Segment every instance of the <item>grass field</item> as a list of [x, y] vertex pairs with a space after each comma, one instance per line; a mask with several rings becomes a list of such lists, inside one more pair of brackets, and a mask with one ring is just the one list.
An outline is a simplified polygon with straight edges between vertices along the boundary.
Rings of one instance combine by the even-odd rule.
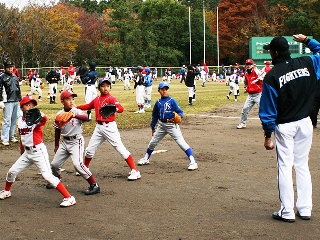
[[[226, 95], [230, 89], [224, 82], [206, 82], [205, 87], [201, 87], [201, 81], [197, 81], [196, 102], [191, 106], [188, 105], [188, 92], [186, 86], [178, 80], [172, 80], [170, 86], [170, 96], [176, 99], [185, 114], [191, 114], [208, 112], [209, 111], [216, 107], [227, 104], [231, 101], [233, 101], [233, 94], [231, 97], [232, 100], [227, 100]], [[137, 109], [135, 94], [132, 90], [134, 85], [135, 84], [131, 83], [131, 90], [123, 90], [123, 83], [117, 81], [112, 87], [111, 94], [115, 96], [124, 108], [126, 110], [122, 113], [117, 115], [116, 121], [118, 125], [119, 129], [126, 129], [139, 128], [149, 126], [151, 118], [151, 114], [152, 108], [146, 110], [146, 114], [133, 114]], [[50, 141], [54, 139], [54, 129], [52, 126], [53, 121], [57, 112], [62, 109], [62, 105], [60, 102], [59, 93], [57, 96], [56, 104], [49, 104], [49, 99], [46, 98], [48, 91], [48, 84], [43, 90], [42, 102], [39, 102], [38, 108], [48, 116], [49, 120], [47, 124], [44, 128], [44, 137], [45, 141]], [[76, 105], [84, 104], [84, 85], [80, 84], [76, 84], [73, 91], [79, 95], [75, 100]], [[91, 135], [95, 126], [95, 121], [86, 123], [83, 125], [84, 135]], [[152, 105], [160, 96], [157, 89], [157, 87], [160, 81], [154, 81], [152, 95]], [[21, 86], [22, 95], [24, 96], [30, 91], [30, 87], [26, 85]], [[243, 92], [241, 84], [239, 101], [244, 101], [246, 96]], [[62, 85], [58, 85], [58, 89], [62, 89]], [[37, 93], [34, 98], [38, 98]], [[2, 119], [2, 110], [1, 112], [1, 121]]]

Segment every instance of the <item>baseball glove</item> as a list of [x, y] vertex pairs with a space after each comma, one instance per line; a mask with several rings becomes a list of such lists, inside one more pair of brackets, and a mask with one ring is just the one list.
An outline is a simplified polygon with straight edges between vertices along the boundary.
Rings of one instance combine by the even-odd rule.
[[115, 113], [116, 111], [116, 106], [113, 104], [105, 104], [105, 105], [101, 107], [99, 111], [100, 115], [104, 118], [106, 118]]
[[168, 120], [168, 122], [175, 123], [180, 123], [182, 120], [181, 116], [175, 112], [173, 112], [174, 116], [173, 118]]
[[35, 125], [33, 124], [38, 124], [41, 120], [42, 118], [40, 110], [37, 108], [31, 108], [31, 110], [30, 108], [26, 114], [25, 119], [27, 125], [30, 126]]
[[64, 112], [57, 115], [55, 119], [55, 124], [60, 128], [61, 128], [69, 122], [74, 116], [73, 112], [69, 111], [70, 112]]
[[44, 89], [45, 85], [44, 83], [41, 83], [40, 86], [41, 89]]

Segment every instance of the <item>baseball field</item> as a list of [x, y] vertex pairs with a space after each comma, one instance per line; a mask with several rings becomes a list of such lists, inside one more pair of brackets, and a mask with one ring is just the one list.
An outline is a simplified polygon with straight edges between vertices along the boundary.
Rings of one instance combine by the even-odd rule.
[[[152, 155], [149, 165], [139, 167], [142, 176], [140, 180], [129, 182], [127, 178], [129, 169], [126, 163], [106, 141], [98, 150], [91, 163], [90, 168], [101, 188], [101, 194], [86, 196], [82, 193], [88, 186], [86, 181], [76, 175], [70, 159], [64, 166], [65, 170], [62, 174], [62, 180], [70, 192], [77, 199], [77, 204], [68, 208], [59, 208], [62, 197], [59, 192], [53, 189], [49, 190], [45, 188], [46, 182], [39, 173], [37, 168], [33, 166], [19, 175], [11, 190], [13, 196], [0, 202], [0, 239], [125, 239], [168, 239], [179, 240], [208, 239], [319, 239], [320, 224], [320, 191], [320, 166], [318, 161], [320, 153], [320, 130], [315, 128], [310, 158], [310, 167], [313, 185], [313, 205], [312, 220], [304, 221], [297, 218], [295, 223], [287, 223], [274, 220], [270, 215], [280, 207], [277, 188], [277, 163], [275, 157], [275, 150], [266, 151], [263, 146], [263, 134], [256, 105], [250, 113], [246, 129], [236, 129], [246, 95], [241, 91], [240, 102], [227, 101], [225, 97], [229, 89], [224, 83], [209, 83], [202, 89], [199, 83], [197, 100], [192, 109], [187, 104], [187, 91], [182, 87], [171, 92], [173, 97], [178, 96], [186, 100], [179, 102], [186, 115], [180, 126], [185, 139], [192, 148], [199, 166], [197, 171], [186, 171], [189, 163], [185, 154], [168, 135], [161, 141], [155, 150], [166, 150]], [[139, 118], [144, 123], [139, 126], [130, 126], [121, 130], [122, 141], [132, 154], [136, 162], [143, 156], [151, 136], [148, 119], [151, 115], [151, 109], [147, 109], [147, 116], [133, 116], [135, 97], [131, 102], [122, 104], [134, 105], [127, 113], [133, 119]], [[19, 144], [13, 144], [8, 147], [0, 147], [0, 187], [4, 185], [6, 172], [19, 156]], [[51, 160], [54, 154], [54, 143], [47, 132], [45, 140]], [[214, 102], [200, 110], [201, 103], [215, 100], [220, 96], [225, 98], [217, 107]], [[93, 121], [86, 126], [86, 146], [90, 138], [88, 132], [95, 127]], [[121, 101], [122, 95], [119, 87], [118, 93], [111, 92]], [[61, 104], [53, 106], [55, 111], [61, 108]], [[152, 99], [159, 98], [155, 90]], [[119, 122], [124, 120], [119, 115]]]

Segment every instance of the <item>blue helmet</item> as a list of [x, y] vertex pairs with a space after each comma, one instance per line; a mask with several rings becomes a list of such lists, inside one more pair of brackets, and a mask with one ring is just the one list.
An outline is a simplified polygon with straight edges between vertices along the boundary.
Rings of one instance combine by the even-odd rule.
[[141, 66], [137, 66], [139, 67], [136, 67], [136, 71], [142, 72], [143, 70]]
[[151, 71], [150, 68], [145, 68], [145, 71], [148, 75]]
[[92, 70], [96, 68], [96, 63], [94, 62], [90, 62], [89, 65], [90, 69], [92, 69]]

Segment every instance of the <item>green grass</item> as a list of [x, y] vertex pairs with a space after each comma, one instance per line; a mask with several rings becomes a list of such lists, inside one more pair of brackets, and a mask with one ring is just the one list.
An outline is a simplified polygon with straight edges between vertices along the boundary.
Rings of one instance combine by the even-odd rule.
[[[230, 88], [223, 83], [217, 82], [207, 82], [205, 87], [201, 87], [201, 81], [197, 81], [196, 102], [191, 106], [188, 105], [188, 92], [185, 85], [177, 80], [173, 80], [170, 85], [170, 96], [176, 99], [185, 114], [192, 114], [208, 112], [217, 107], [230, 103], [226, 96]], [[112, 87], [111, 94], [116, 97], [125, 110], [123, 113], [117, 115], [116, 119], [119, 129], [125, 129], [140, 128], [149, 126], [151, 118], [151, 114], [152, 108], [146, 110], [146, 114], [133, 114], [137, 109], [135, 94], [130, 90], [123, 90], [123, 83], [117, 81]], [[49, 104], [49, 99], [46, 98], [48, 91], [48, 85], [45, 86], [43, 93], [42, 102], [39, 102], [38, 107], [43, 112], [49, 117], [49, 120], [44, 128], [44, 137], [45, 141], [52, 141], [54, 138], [54, 129], [52, 126], [56, 113], [63, 108], [58, 95], [56, 102], [59, 104]], [[76, 84], [73, 91], [79, 95], [75, 100], [76, 105], [85, 104], [84, 95], [84, 85], [80, 84]], [[91, 135], [95, 127], [95, 121], [86, 123], [83, 125], [84, 135]], [[160, 96], [157, 90], [157, 87], [160, 81], [154, 81], [152, 95], [152, 105]], [[26, 85], [21, 86], [22, 95], [25, 96], [30, 91], [30, 87]], [[244, 94], [240, 94], [239, 101], [244, 101], [246, 97]], [[58, 85], [58, 89], [62, 89], [62, 85]], [[133, 89], [133, 83], [131, 83], [131, 89]], [[33, 98], [38, 98], [37, 94]], [[0, 116], [2, 120], [2, 110]], [[242, 84], [240, 88], [242, 92]], [[94, 113], [93, 118], [95, 119]]]

